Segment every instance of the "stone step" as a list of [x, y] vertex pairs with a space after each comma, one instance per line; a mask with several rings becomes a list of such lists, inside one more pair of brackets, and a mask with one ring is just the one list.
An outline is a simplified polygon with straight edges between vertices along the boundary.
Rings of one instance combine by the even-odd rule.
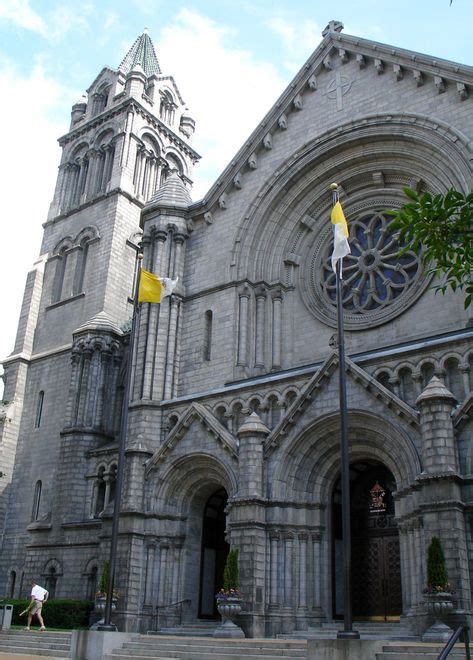
[[[156, 651], [153, 656], [145, 655], [139, 655], [139, 652], [131, 654], [118, 651], [103, 654], [102, 660], [123, 660], [123, 658], [133, 658], [133, 660], [147, 660], [151, 657], [157, 660], [170, 660], [176, 658], [181, 658], [181, 660], [261, 660], [262, 656], [260, 654], [256, 655], [246, 653], [224, 653], [222, 648], [211, 653], [200, 653], [194, 650], [184, 651]], [[292, 656], [283, 656], [265, 655], [264, 660], [281, 660], [281, 658], [289, 658]], [[299, 657], [307, 658], [307, 654]]]
[[[438, 660], [439, 655], [443, 649], [443, 645], [431, 643], [415, 643], [399, 645], [393, 644], [383, 646], [382, 652], [376, 653], [376, 660]], [[449, 658], [465, 658], [465, 649], [463, 644], [457, 644], [449, 654]]]
[[282, 640], [252, 639], [242, 640], [202, 638], [188, 638], [184, 640], [178, 637], [139, 636], [140, 638], [125, 643], [122, 648], [114, 650], [104, 656], [103, 660], [124, 660], [124, 658], [142, 659], [157, 658], [179, 658], [189, 660], [260, 660], [307, 659], [307, 646], [305, 642], [294, 642]]
[[[240, 655], [256, 655], [262, 658], [274, 657], [283, 658], [307, 658], [307, 651], [302, 649], [293, 649], [283, 648], [279, 649], [273, 648], [263, 648], [255, 646], [247, 647], [241, 646], [228, 648], [222, 644], [217, 648], [210, 646], [192, 646], [193, 652], [211, 655], [219, 654], [224, 650], [229, 653]], [[120, 654], [128, 655], [137, 654], [148, 657], [155, 657], [155, 654], [165, 652], [181, 653], [189, 652], [190, 644], [178, 644], [178, 643], [160, 646], [154, 646], [148, 649], [142, 645], [127, 643], [119, 651]]]
[[44, 648], [36, 648], [33, 655], [31, 652], [31, 648], [22, 646], [18, 644], [14, 645], [0, 644], [0, 653], [6, 653], [10, 655], [26, 655], [43, 656], [57, 658], [70, 658], [70, 650], [65, 651], [48, 649]]
[[236, 639], [226, 638], [215, 639], [211, 638], [203, 639], [199, 638], [184, 641], [171, 636], [167, 637], [158, 637], [145, 635], [141, 635], [126, 644], [147, 644], [150, 646], [157, 646], [179, 644], [188, 644], [192, 642], [193, 646], [209, 646], [220, 647], [223, 643], [228, 647], [240, 646], [249, 647], [284, 649], [306, 649], [307, 645], [304, 641], [278, 640], [277, 639], [257, 638]]

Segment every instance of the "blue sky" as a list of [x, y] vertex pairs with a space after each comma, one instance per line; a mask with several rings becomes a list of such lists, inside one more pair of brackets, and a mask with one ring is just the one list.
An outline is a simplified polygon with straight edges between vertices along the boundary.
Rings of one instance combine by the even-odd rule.
[[0, 273], [3, 284], [3, 311], [0, 329], [0, 359], [12, 351], [26, 274], [40, 251], [41, 230], [53, 192], [60, 153], [55, 140], [68, 130], [71, 104], [79, 100], [104, 65], [116, 68], [137, 36], [147, 27], [156, 47], [162, 71], [173, 76], [197, 123], [194, 145], [203, 157], [195, 173], [194, 200], [201, 197], [321, 40], [321, 31], [331, 18], [343, 21], [346, 33], [472, 65], [473, 0], [425, 0], [341, 0], [331, 3], [309, 0], [196, 1], [140, 0], [0, 0], [0, 87], [2, 94], [0, 121], [8, 128], [2, 135], [2, 155], [0, 162], [0, 191], [2, 195], [2, 239], [0, 243]]

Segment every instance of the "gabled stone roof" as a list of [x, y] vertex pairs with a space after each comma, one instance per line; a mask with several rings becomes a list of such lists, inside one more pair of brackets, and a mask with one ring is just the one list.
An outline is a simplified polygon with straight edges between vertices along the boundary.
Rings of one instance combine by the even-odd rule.
[[198, 419], [222, 447], [233, 459], [237, 459], [238, 455], [237, 443], [235, 439], [232, 435], [215, 417], [206, 407], [199, 403], [194, 401], [183, 414], [171, 431], [164, 442], [149, 460], [146, 467], [147, 475], [152, 469], [156, 469], [166, 458], [176, 445], [186, 434], [188, 429], [194, 420]]
[[152, 41], [146, 30], [136, 39], [136, 40], [119, 66], [119, 70], [126, 75], [139, 63], [142, 67], [146, 76], [148, 77], [161, 74], [161, 70], [159, 64]]
[[120, 328], [106, 312], [101, 311], [89, 320], [80, 325], [73, 333], [74, 336], [80, 333], [93, 331], [94, 332], [102, 332], [113, 333], [120, 336], [124, 334]]
[[177, 170], [173, 170], [163, 184], [156, 191], [143, 210], [145, 212], [155, 208], [182, 208], [186, 209], [193, 202], [189, 192], [179, 175]]
[[[333, 352], [316, 373], [312, 376], [278, 424], [267, 438], [265, 446], [265, 454], [270, 453], [280, 445], [284, 437], [308, 407], [321, 389], [325, 386], [325, 381], [329, 380], [339, 366], [338, 353]], [[374, 378], [354, 363], [350, 358], [346, 357], [346, 370], [356, 382], [360, 384], [376, 398], [382, 401], [389, 408], [393, 409], [395, 413], [406, 421], [409, 425], [417, 427], [419, 423], [419, 414]]]
[[324, 31], [322, 41], [247, 140], [209, 190], [205, 197], [191, 210], [203, 214], [209, 225], [212, 221], [212, 210], [228, 208], [228, 193], [243, 188], [243, 173], [257, 170], [260, 158], [264, 151], [272, 149], [273, 136], [280, 131], [290, 130], [288, 118], [289, 114], [303, 111], [306, 94], [320, 93], [319, 74], [332, 70], [335, 60], [345, 63], [351, 60], [356, 62], [360, 69], [373, 65], [380, 76], [389, 76], [400, 82], [408, 77], [413, 78], [418, 89], [428, 84], [435, 85], [438, 94], [445, 92], [447, 84], [454, 85], [459, 103], [473, 94], [473, 67], [456, 63], [354, 36], [339, 33], [343, 26], [339, 21], [331, 21]]

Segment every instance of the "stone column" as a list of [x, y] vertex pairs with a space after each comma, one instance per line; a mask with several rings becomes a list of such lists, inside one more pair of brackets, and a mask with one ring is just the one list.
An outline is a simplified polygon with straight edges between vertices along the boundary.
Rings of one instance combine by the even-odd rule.
[[238, 351], [237, 364], [240, 366], [246, 366], [248, 362], [247, 354], [248, 346], [248, 312], [250, 295], [250, 291], [248, 287], [245, 287], [239, 294], [239, 314], [238, 337]]
[[83, 350], [83, 365], [81, 377], [77, 421], [77, 426], [83, 426], [85, 423], [85, 417], [86, 405], [89, 388], [89, 377], [90, 365], [92, 357], [92, 350], [89, 348]]
[[270, 598], [269, 603], [271, 608], [277, 608], [279, 604], [278, 581], [279, 572], [278, 565], [278, 555], [279, 535], [276, 531], [270, 533], [269, 539], [270, 541]]
[[146, 564], [145, 585], [144, 604], [150, 607], [154, 606], [155, 602], [154, 601], [153, 592], [155, 568], [155, 559], [156, 547], [154, 543], [146, 547]]
[[255, 292], [256, 304], [255, 350], [255, 368], [264, 368], [264, 350], [265, 326], [266, 290], [262, 287]]
[[68, 400], [66, 410], [66, 426], [71, 427], [75, 426], [77, 417], [77, 411], [79, 390], [81, 355], [77, 349], [73, 349], [71, 357], [71, 376]]
[[308, 581], [307, 576], [307, 540], [308, 538], [307, 533], [302, 533], [298, 535], [299, 547], [299, 574], [298, 597], [298, 604], [299, 608], [307, 609], [307, 585]]
[[282, 336], [282, 291], [279, 289], [272, 292], [272, 370], [278, 370], [282, 367], [281, 360]]

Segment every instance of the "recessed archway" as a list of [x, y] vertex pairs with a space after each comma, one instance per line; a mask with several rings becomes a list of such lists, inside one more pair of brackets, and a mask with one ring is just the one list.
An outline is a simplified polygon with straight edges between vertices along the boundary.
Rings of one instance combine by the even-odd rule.
[[[352, 554], [352, 612], [355, 619], [393, 620], [398, 618], [402, 611], [402, 600], [400, 562], [399, 536], [395, 518], [393, 494], [396, 489], [395, 479], [389, 469], [381, 463], [373, 460], [359, 460], [350, 465], [351, 532]], [[341, 495], [340, 478], [334, 486], [332, 497], [332, 599], [333, 617], [338, 618], [343, 617], [343, 550], [341, 512]]]

